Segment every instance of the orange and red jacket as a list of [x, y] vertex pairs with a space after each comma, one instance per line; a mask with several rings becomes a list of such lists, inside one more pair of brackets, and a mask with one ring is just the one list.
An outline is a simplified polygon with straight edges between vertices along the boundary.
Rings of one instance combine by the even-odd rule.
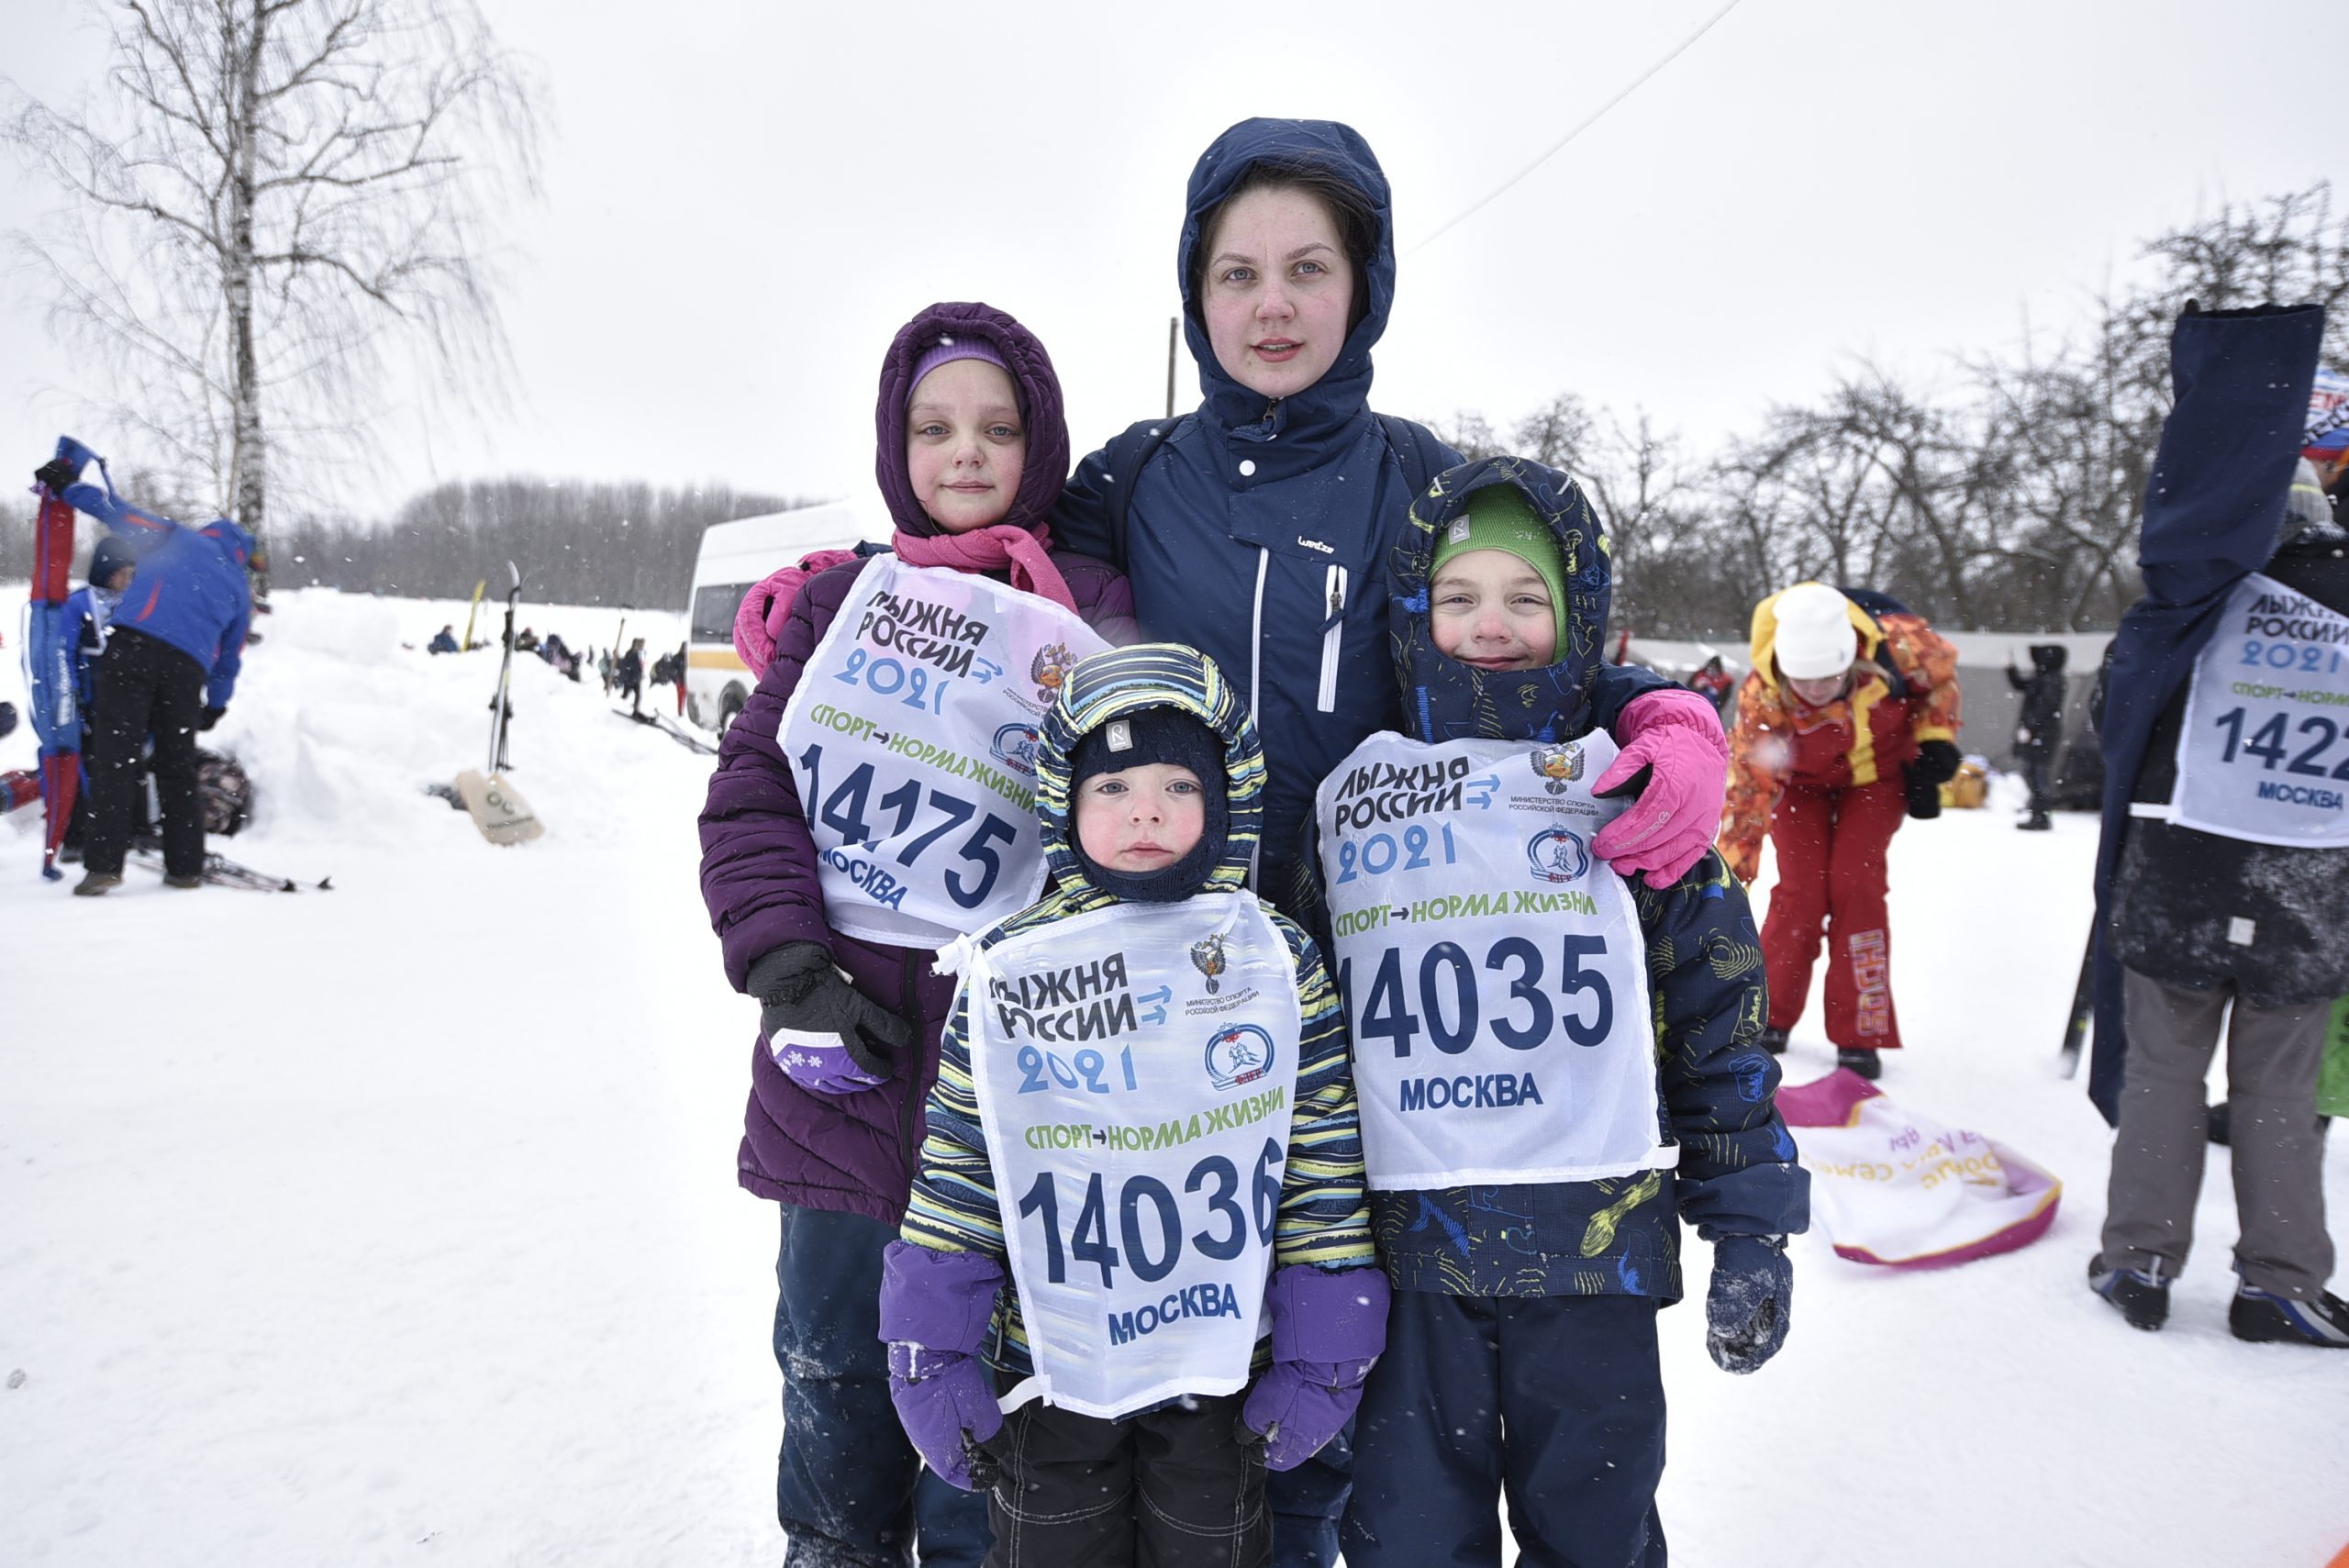
[[1820, 708], [1807, 707], [1781, 684], [1774, 657], [1776, 595], [1756, 606], [1752, 625], [1752, 666], [1741, 687], [1719, 844], [1731, 873], [1748, 882], [1756, 875], [1760, 846], [1780, 794], [1789, 783], [1818, 789], [1857, 787], [1899, 778], [1899, 770], [1927, 740], [1953, 740], [1960, 723], [1955, 649], [1911, 612], [1874, 616], [1847, 599], [1845, 606], [1859, 638], [1859, 662], [1850, 693]]

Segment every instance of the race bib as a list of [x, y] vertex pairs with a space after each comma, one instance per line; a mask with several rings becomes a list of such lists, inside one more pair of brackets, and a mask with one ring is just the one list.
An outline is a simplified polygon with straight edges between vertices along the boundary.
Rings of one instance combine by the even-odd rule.
[[1047, 874], [1032, 793], [1037, 725], [1073, 664], [1108, 645], [1068, 609], [982, 576], [879, 557], [867, 565], [809, 660], [785, 712], [780, 736], [816, 846], [828, 923], [853, 938], [901, 947], [932, 947], [997, 923], [1036, 900]]
[[1007, 1409], [1033, 1398], [1109, 1420], [1186, 1394], [1222, 1395], [1245, 1386], [1260, 1325], [1286, 1162], [1300, 1029], [1300, 999], [1288, 944], [1250, 895], [1207, 894], [1173, 905], [1119, 904], [1010, 939], [976, 956], [964, 984], [974, 1084], [1035, 1374], [1005, 1396]]
[[2176, 757], [2177, 781], [2170, 817], [2180, 825], [2240, 840], [2299, 848], [2349, 848], [2349, 618], [2262, 574], [2253, 573], [2237, 585], [2225, 606], [2218, 631], [2201, 651], [2195, 665]]
[[1590, 851], [1592, 837], [1629, 802], [1595, 800], [1589, 787], [1618, 751], [1608, 735], [1557, 744], [1466, 740], [1429, 746], [1389, 732], [1371, 736], [1320, 785], [1316, 800], [1340, 990], [1350, 1022], [1369, 1185], [1388, 1190], [1599, 1179], [1675, 1164], [1677, 1149], [1662, 1143], [1644, 941], [1628, 889]]

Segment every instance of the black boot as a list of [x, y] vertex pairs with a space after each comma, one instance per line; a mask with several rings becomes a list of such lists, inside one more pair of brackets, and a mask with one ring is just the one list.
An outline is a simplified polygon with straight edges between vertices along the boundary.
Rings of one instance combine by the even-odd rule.
[[1839, 1067], [1851, 1071], [1866, 1080], [1873, 1082], [1880, 1078], [1882, 1071], [1880, 1053], [1876, 1047], [1847, 1048], [1839, 1048], [1837, 1060]]
[[2026, 821], [2017, 824], [2018, 830], [2033, 831], [2052, 830], [2052, 820], [2044, 812], [2035, 812]]
[[1782, 1056], [1787, 1048], [1788, 1032], [1786, 1029], [1765, 1028], [1761, 1033], [1758, 1042], [1765, 1052], [1773, 1056]]
[[2123, 1268], [2105, 1268], [2099, 1256], [2092, 1256], [2088, 1267], [2088, 1281], [2092, 1291], [2113, 1306], [2132, 1328], [2150, 1332], [2159, 1330], [2166, 1321], [2169, 1303], [2169, 1285], [2158, 1264], [2149, 1271]]

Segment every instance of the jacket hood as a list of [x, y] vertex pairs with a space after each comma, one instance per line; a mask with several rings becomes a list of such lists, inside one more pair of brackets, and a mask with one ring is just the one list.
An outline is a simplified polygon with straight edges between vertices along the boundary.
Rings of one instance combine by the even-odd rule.
[[[1210, 421], [1239, 439], [1267, 442], [1298, 427], [1340, 423], [1366, 409], [1372, 374], [1371, 350], [1382, 335], [1391, 308], [1395, 272], [1390, 193], [1386, 177], [1367, 142], [1350, 127], [1335, 121], [1251, 118], [1227, 128], [1201, 156], [1191, 173], [1176, 260], [1186, 342], [1198, 369]], [[1191, 288], [1194, 258], [1205, 240], [1204, 221], [1253, 165], [1270, 160], [1314, 164], [1333, 173], [1362, 195], [1375, 211], [1376, 235], [1371, 256], [1356, 286], [1366, 291], [1367, 311], [1353, 328], [1338, 357], [1319, 383], [1288, 398], [1272, 402], [1231, 378], [1217, 361]]]
[[2067, 663], [2067, 650], [2063, 644], [2034, 644], [2029, 646], [2029, 651], [2036, 671], [2053, 673], [2064, 672]]
[[217, 518], [195, 531], [210, 541], [241, 571], [248, 565], [255, 550], [254, 536], [239, 524], [226, 518]]
[[1045, 522], [1059, 499], [1070, 469], [1070, 446], [1060, 384], [1043, 344], [1010, 315], [985, 304], [941, 302], [923, 309], [900, 330], [889, 347], [881, 373], [876, 406], [876, 479], [896, 526], [908, 534], [933, 538], [940, 530], [915, 496], [907, 465], [907, 404], [914, 389], [913, 370], [923, 354], [948, 339], [977, 339], [994, 349], [1012, 373], [1027, 439], [1021, 479], [1005, 523], [1032, 529]]
[[[1786, 589], [1761, 601], [1752, 614], [1750, 655], [1752, 669], [1774, 695], [1778, 693], [1781, 685], [1774, 658], [1777, 628], [1776, 606]], [[1846, 609], [1860, 640], [1855, 662], [1875, 662], [1884, 639], [1882, 630], [1872, 615], [1844, 593]]]
[[[1442, 473], [1414, 503], [1392, 558], [1389, 622], [1408, 728], [1417, 739], [1433, 743], [1468, 737], [1549, 741], [1577, 737], [1591, 728], [1591, 701], [1599, 669], [1611, 595], [1610, 547], [1586, 495], [1568, 474], [1529, 461], [1502, 457], [1470, 462]], [[1437, 651], [1429, 629], [1430, 581], [1436, 545], [1446, 527], [1464, 514], [1472, 494], [1495, 485], [1510, 485], [1524, 495], [1558, 544], [1567, 598], [1564, 636], [1552, 665], [1525, 671], [1488, 673]]]
[[1084, 889], [1085, 909], [1116, 900], [1090, 880], [1070, 843], [1069, 797], [1072, 756], [1083, 736], [1112, 719], [1149, 707], [1169, 706], [1204, 722], [1223, 742], [1228, 828], [1224, 854], [1196, 891], [1236, 891], [1241, 887], [1260, 840], [1265, 768], [1258, 738], [1241, 695], [1208, 656], [1186, 645], [1143, 642], [1081, 660], [1070, 673], [1041, 728], [1035, 765], [1037, 810], [1048, 864], [1053, 881], [1063, 890]]

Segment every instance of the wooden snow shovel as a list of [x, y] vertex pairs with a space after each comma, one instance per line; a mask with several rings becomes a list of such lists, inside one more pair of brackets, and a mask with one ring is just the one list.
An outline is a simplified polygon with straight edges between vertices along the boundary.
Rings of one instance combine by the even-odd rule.
[[543, 826], [514, 786], [500, 776], [468, 769], [457, 775], [455, 787], [479, 831], [492, 844], [507, 845], [526, 842], [543, 835]]

